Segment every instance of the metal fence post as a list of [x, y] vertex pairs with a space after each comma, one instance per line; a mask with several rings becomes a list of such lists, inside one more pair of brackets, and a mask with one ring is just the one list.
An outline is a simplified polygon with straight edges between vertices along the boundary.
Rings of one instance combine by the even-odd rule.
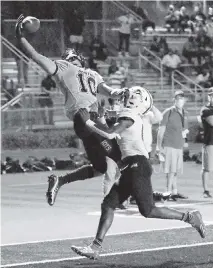
[[175, 85], [174, 76], [174, 72], [172, 70], [172, 95], [174, 95], [175, 87], [174, 89]]

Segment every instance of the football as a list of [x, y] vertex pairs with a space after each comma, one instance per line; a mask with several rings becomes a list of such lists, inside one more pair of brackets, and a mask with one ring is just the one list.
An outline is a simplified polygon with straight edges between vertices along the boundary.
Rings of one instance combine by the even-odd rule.
[[22, 22], [22, 26], [23, 30], [27, 33], [34, 33], [38, 31], [40, 27], [40, 20], [36, 18], [31, 16], [27, 16]]

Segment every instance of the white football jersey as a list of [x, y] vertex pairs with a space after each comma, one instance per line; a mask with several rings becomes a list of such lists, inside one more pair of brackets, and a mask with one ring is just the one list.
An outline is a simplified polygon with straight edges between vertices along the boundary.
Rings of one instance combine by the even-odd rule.
[[147, 158], [149, 158], [149, 156], [142, 139], [142, 121], [141, 116], [137, 113], [139, 112], [132, 110], [134, 109], [130, 109], [124, 108], [120, 113], [118, 119], [121, 118], [130, 118], [134, 121], [133, 125], [126, 129], [121, 133], [119, 133], [121, 138], [117, 140], [119, 146], [122, 154], [122, 159], [129, 156], [138, 155], [143, 155]]
[[97, 100], [96, 93], [97, 95], [97, 89], [99, 84], [104, 82], [102, 77], [96, 72], [90, 69], [87, 69], [76, 66], [64, 60], [57, 60], [55, 62], [58, 68], [58, 70], [54, 77], [57, 85], [65, 97], [65, 108], [67, 116], [72, 120], [75, 113], [81, 108], [86, 108], [89, 112], [91, 107]]

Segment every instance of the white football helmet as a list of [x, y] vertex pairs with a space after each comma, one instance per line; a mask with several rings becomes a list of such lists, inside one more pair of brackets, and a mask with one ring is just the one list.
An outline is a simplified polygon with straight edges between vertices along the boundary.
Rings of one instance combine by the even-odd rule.
[[129, 89], [125, 95], [125, 107], [128, 108], [133, 109], [137, 109], [138, 112], [143, 115], [145, 114], [152, 108], [153, 104], [153, 99], [151, 95], [148, 90], [142, 87], [138, 86], [136, 86], [129, 88]]

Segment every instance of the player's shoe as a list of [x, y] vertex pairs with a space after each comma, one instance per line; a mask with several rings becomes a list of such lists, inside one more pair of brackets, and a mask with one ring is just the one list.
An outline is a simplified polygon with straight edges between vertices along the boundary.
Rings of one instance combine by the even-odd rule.
[[71, 249], [76, 253], [81, 256], [84, 256], [88, 258], [93, 260], [97, 260], [99, 257], [99, 251], [98, 247], [97, 249], [92, 248], [92, 246], [90, 245], [83, 247], [72, 246]]
[[212, 196], [208, 190], [206, 190], [205, 192], [204, 190], [203, 197], [206, 198], [212, 198]]
[[46, 198], [49, 205], [52, 206], [54, 205], [58, 192], [61, 186], [59, 182], [59, 177], [53, 174], [52, 175], [48, 177], [48, 189], [46, 193]]
[[205, 225], [202, 219], [202, 217], [199, 211], [195, 210], [193, 211], [189, 211], [185, 213], [183, 220], [184, 221], [192, 225], [192, 227], [194, 227], [199, 233], [202, 238], [206, 238], [205, 237], [206, 230]]

